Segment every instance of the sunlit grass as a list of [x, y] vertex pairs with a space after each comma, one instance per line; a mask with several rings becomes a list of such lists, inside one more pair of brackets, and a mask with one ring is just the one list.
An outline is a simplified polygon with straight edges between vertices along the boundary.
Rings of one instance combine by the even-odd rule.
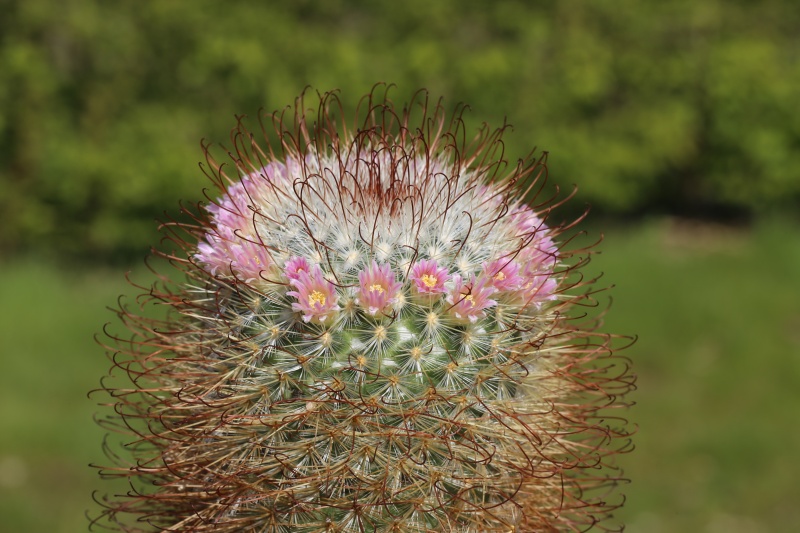
[[0, 336], [2, 340], [3, 370], [0, 374], [0, 511], [1, 531], [61, 533], [87, 530], [88, 522], [83, 515], [88, 509], [97, 510], [91, 499], [92, 490], [99, 488], [95, 472], [87, 464], [102, 462], [101, 444], [104, 432], [93, 423], [97, 400], [87, 399], [87, 392], [99, 386], [99, 380], [110, 366], [101, 347], [94, 342], [94, 337], [114, 316], [106, 307], [115, 305], [119, 294], [130, 291], [122, 272], [64, 269], [56, 265], [27, 261], [0, 266]]
[[[616, 286], [609, 294], [615, 298], [604, 328], [611, 332], [640, 335], [640, 341], [627, 352], [640, 379], [630, 416], [639, 426], [635, 452], [620, 459], [633, 483], [625, 488], [629, 503], [619, 514], [632, 532], [698, 531], [702, 532], [789, 531], [800, 529], [800, 486], [795, 455], [800, 446], [800, 386], [800, 229], [773, 223], [749, 231], [662, 222], [609, 231], [588, 271], [608, 273], [603, 280]], [[92, 336], [115, 317], [104, 307], [113, 306], [119, 293], [133, 294], [121, 272], [64, 270], [59, 265], [30, 262], [0, 264], [0, 335], [3, 370], [0, 375], [0, 531], [57, 533], [87, 530], [86, 509], [98, 510], [91, 501], [92, 490], [109, 490], [86, 465], [103, 460], [100, 446], [104, 432], [91, 421], [98, 408], [87, 396], [110, 365]]]
[[605, 322], [609, 331], [639, 335], [639, 341], [629, 352], [639, 377], [632, 418], [639, 426], [635, 452], [621, 460], [633, 482], [627, 489], [628, 503], [620, 514], [632, 532], [713, 531], [788, 531], [800, 528], [800, 514], [796, 502], [800, 494], [796, 454], [800, 446], [800, 427], [797, 423], [800, 399], [800, 231], [795, 227], [773, 223], [748, 231], [687, 223], [663, 222], [638, 228], [610, 232], [590, 270], [607, 272], [606, 283], [617, 285], [612, 292], [614, 302]]

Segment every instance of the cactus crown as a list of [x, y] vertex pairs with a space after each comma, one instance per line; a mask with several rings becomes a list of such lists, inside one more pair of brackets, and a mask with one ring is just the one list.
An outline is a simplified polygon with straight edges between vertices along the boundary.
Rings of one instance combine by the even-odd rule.
[[280, 137], [280, 153], [261, 146], [241, 123], [233, 133], [233, 167], [225, 168], [208, 153], [208, 175], [224, 193], [198, 214], [198, 225], [180, 225], [189, 236], [174, 239], [185, 251], [169, 257], [187, 273], [187, 281], [149, 292], [175, 311], [164, 323], [140, 318], [121, 308], [120, 314], [136, 335], [114, 362], [131, 376], [134, 387], [114, 391], [117, 414], [138, 437], [131, 445], [136, 461], [105, 472], [135, 479], [138, 491], [118, 500], [108, 500], [106, 516], [127, 531], [149, 530], [118, 519], [121, 513], [140, 514], [155, 530], [286, 532], [469, 532], [583, 529], [606, 517], [613, 506], [590, 491], [609, 479], [588, 473], [625, 445], [626, 431], [595, 422], [598, 409], [632, 385], [608, 349], [609, 341], [569, 321], [569, 309], [589, 297], [575, 292], [572, 273], [579, 264], [555, 244], [561, 229], [548, 228], [544, 213], [524, 204], [525, 195], [542, 182], [546, 157], [525, 159], [508, 171], [500, 150], [503, 131], [484, 128], [474, 143], [464, 143], [460, 108], [448, 123], [440, 103], [430, 108], [424, 92], [402, 111], [374, 93], [361, 102], [366, 113], [351, 131], [333, 119], [341, 110], [334, 94], [323, 95], [317, 113], [307, 112], [300, 98], [290, 128], [285, 126], [286, 113], [271, 115]]

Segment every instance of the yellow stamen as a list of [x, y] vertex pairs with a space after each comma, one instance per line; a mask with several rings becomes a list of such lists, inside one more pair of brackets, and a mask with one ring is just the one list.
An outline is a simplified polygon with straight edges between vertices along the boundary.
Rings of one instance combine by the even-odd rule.
[[429, 288], [433, 287], [437, 284], [438, 280], [435, 276], [434, 276], [426, 274], [422, 275], [421, 280], [425, 286]]
[[383, 286], [379, 284], [374, 284], [369, 287], [369, 291], [372, 292], [376, 292], [381, 293], [385, 292], [385, 290]]
[[468, 302], [471, 307], [474, 306], [474, 299], [473, 295], [469, 294], [470, 295], [466, 295], [464, 298], [465, 301]]
[[320, 291], [315, 290], [308, 296], [308, 303], [311, 307], [312, 305], [317, 304], [324, 306], [326, 301], [326, 296]]
[[500, 281], [504, 280], [506, 278], [505, 274], [501, 271], [502, 272], [498, 272], [494, 277], [495, 280]]

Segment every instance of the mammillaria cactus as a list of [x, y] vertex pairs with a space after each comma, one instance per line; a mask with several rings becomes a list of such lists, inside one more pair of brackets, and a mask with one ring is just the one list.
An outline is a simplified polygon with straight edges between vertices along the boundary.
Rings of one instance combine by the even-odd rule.
[[221, 193], [195, 213], [197, 223], [164, 225], [180, 250], [164, 254], [184, 275], [166, 279], [146, 292], [171, 310], [164, 320], [141, 318], [123, 307], [118, 313], [134, 335], [112, 343], [115, 368], [122, 369], [132, 385], [108, 389], [116, 412], [106, 423], [131, 435], [127, 448], [103, 474], [131, 479], [130, 493], [105, 499], [104, 518], [124, 531], [251, 532], [487, 532], [584, 530], [603, 523], [618, 504], [606, 499], [619, 476], [607, 459], [628, 446], [624, 419], [603, 416], [632, 385], [627, 368], [610, 349], [610, 340], [579, 321], [576, 307], [592, 300], [576, 272], [582, 261], [557, 242], [565, 228], [547, 226], [548, 209], [524, 203], [543, 180], [545, 157], [523, 159], [509, 167], [502, 157], [502, 130], [481, 129], [475, 140], [467, 144], [459, 107], [449, 120], [441, 104], [431, 105], [422, 91], [402, 110], [374, 92], [361, 101], [362, 113], [352, 129], [336, 122], [342, 115], [336, 94], [322, 95], [317, 110], [307, 111], [301, 97], [287, 122], [285, 112], [271, 115], [279, 140], [258, 139], [241, 124], [234, 131], [230, 164], [219, 164], [207, 150], [207, 173]]

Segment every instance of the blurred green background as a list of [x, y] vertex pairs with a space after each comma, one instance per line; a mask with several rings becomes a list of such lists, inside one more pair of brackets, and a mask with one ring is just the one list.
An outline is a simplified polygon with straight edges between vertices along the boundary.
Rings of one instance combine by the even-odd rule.
[[800, 531], [800, 237], [800, 9], [794, 1], [634, 0], [599, 1], [345, 0], [276, 2], [51, 0], [0, 0], [0, 441], [0, 532], [85, 532], [92, 489], [109, 490], [86, 464], [102, 461], [102, 431], [91, 422], [99, 407], [85, 397], [110, 366], [91, 336], [115, 317], [106, 310], [120, 293], [136, 294], [124, 281], [125, 270], [146, 283], [142, 258], [159, 239], [155, 219], [177, 211], [177, 201], [199, 201], [207, 182], [198, 168], [200, 138], [225, 142], [237, 115], [282, 108], [308, 85], [322, 91], [337, 88], [350, 106], [377, 81], [395, 82], [394, 100], [403, 101], [421, 86], [453, 107], [459, 100], [471, 104], [470, 120], [501, 125], [505, 116], [516, 128], [507, 138], [507, 153], [513, 160], [535, 146], [549, 151], [550, 179], [563, 188], [580, 190], [559, 216], [572, 218], [591, 203], [592, 213], [580, 229], [606, 237], [588, 270], [615, 285], [606, 330], [641, 337], [627, 352], [640, 378], [629, 418], [639, 426], [635, 453], [619, 458], [632, 483], [624, 488], [628, 501], [617, 517], [632, 532], [749, 532]]

